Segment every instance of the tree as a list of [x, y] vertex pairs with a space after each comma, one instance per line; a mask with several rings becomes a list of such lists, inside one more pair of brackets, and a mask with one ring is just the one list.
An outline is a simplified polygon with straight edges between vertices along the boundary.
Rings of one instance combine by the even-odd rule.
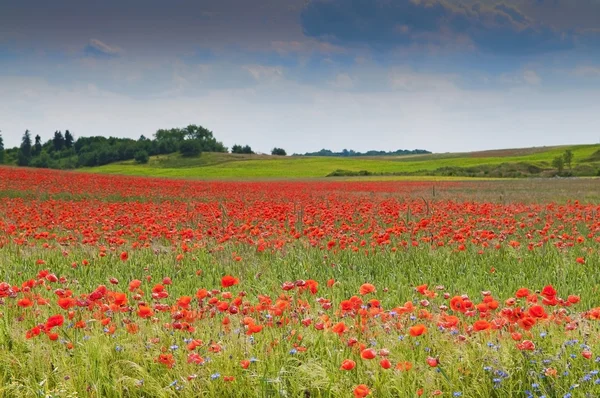
[[64, 144], [65, 148], [69, 149], [73, 147], [74, 139], [73, 135], [68, 130], [65, 131], [64, 140]]
[[202, 151], [202, 146], [200, 141], [195, 139], [189, 139], [182, 141], [179, 145], [179, 150], [183, 157], [191, 157], [200, 155]]
[[5, 156], [4, 149], [4, 145], [2, 136], [0, 133], [0, 164], [3, 164], [4, 162], [4, 154]]
[[65, 140], [62, 134], [63, 133], [59, 131], [55, 131], [53, 139], [53, 144], [55, 151], [59, 152], [60, 151], [64, 148], [65, 144]]
[[560, 174], [563, 172], [564, 168], [564, 163], [565, 165], [564, 159], [562, 156], [558, 156], [554, 158], [551, 165], [557, 169], [559, 174]]
[[18, 166], [28, 166], [31, 159], [32, 145], [31, 136], [29, 130], [26, 130], [22, 138], [22, 142], [18, 152], [17, 161]]
[[271, 154], [274, 155], [281, 156], [285, 156], [287, 155], [285, 150], [284, 149], [275, 147], [275, 148], [272, 149]]
[[35, 136], [35, 143], [32, 150], [32, 156], [35, 157], [39, 156], [42, 151], [41, 136], [40, 138], [39, 134]]
[[42, 152], [39, 156], [32, 159], [30, 163], [30, 166], [38, 168], [47, 168], [51, 167], [52, 163], [52, 159], [50, 157], [47, 152]]
[[242, 154], [254, 154], [253, 150], [252, 149], [249, 145], [246, 145], [242, 147], [241, 145], [235, 144], [231, 149], [231, 153]]
[[144, 150], [140, 150], [136, 152], [134, 156], [135, 161], [140, 164], [144, 164], [148, 163], [149, 159], [149, 157], [148, 152], [147, 152]]
[[564, 164], [566, 164], [571, 170], [571, 166], [573, 159], [573, 154], [571, 150], [566, 150], [563, 155]]

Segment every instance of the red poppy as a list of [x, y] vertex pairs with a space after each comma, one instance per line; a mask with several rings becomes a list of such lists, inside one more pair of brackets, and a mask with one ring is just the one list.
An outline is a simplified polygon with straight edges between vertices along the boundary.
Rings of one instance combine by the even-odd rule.
[[367, 385], [363, 384], [359, 384], [361, 385], [356, 386], [353, 392], [355, 398], [362, 398], [367, 397], [370, 393], [370, 391]]
[[419, 324], [412, 326], [409, 330], [409, 334], [413, 337], [421, 336], [423, 334], [427, 332], [427, 329], [425, 325], [421, 324]]
[[340, 367], [341, 370], [351, 370], [355, 368], [356, 364], [356, 362], [352, 360], [348, 359], [345, 359]]
[[225, 275], [221, 280], [221, 286], [225, 288], [230, 287], [239, 283], [239, 279], [229, 275]]
[[376, 289], [374, 285], [369, 283], [366, 283], [360, 286], [359, 292], [361, 295], [365, 295], [371, 293], [376, 292]]

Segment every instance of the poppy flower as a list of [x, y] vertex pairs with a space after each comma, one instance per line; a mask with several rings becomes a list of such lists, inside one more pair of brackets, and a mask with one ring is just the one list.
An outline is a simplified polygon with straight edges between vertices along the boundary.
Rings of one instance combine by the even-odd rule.
[[535, 345], [532, 341], [528, 340], [524, 340], [523, 342], [517, 344], [517, 348], [520, 350], [525, 351], [531, 351], [535, 350]]
[[367, 385], [363, 384], [359, 384], [361, 385], [356, 386], [353, 392], [355, 398], [362, 398], [367, 397], [370, 393], [370, 391]]
[[121, 261], [126, 261], [129, 257], [128, 253], [126, 251], [122, 251], [124, 252], [121, 252], [120, 257]]
[[385, 358], [380, 361], [380, 365], [383, 369], [387, 369], [391, 368], [391, 362], [386, 358]]
[[376, 289], [374, 285], [369, 283], [364, 283], [366, 284], [361, 285], [359, 291], [360, 294], [363, 295], [376, 292]]
[[341, 370], [346, 370], [348, 371], [354, 369], [356, 365], [355, 361], [349, 359], [345, 359], [340, 367]]
[[137, 313], [139, 317], [144, 318], [148, 318], [153, 316], [154, 314], [153, 310], [150, 307], [141, 305], [143, 306], [141, 306], [139, 307]]
[[59, 314], [57, 314], [49, 317], [46, 323], [46, 328], [49, 329], [54, 328], [52, 327], [60, 326], [64, 323], [64, 319], [63, 315]]
[[427, 329], [425, 325], [421, 324], [417, 324], [409, 328], [409, 334], [413, 337], [417, 337], [427, 332]]
[[372, 349], [365, 349], [361, 351], [361, 357], [364, 359], [369, 359], [367, 360], [374, 359], [376, 356], [376, 352]]
[[405, 362], [399, 362], [396, 366], [395, 368], [398, 370], [403, 371], [410, 371], [408, 370], [412, 369], [413, 365], [412, 363], [408, 361], [403, 361]]
[[473, 325], [473, 330], [478, 331], [483, 331], [491, 328], [491, 324], [487, 321], [483, 320], [477, 320]]
[[33, 305], [33, 301], [28, 298], [22, 298], [24, 299], [20, 299], [17, 303], [18, 306], [24, 308], [30, 307]]
[[546, 297], [547, 298], [551, 298], [555, 296], [556, 296], [557, 292], [556, 291], [552, 285], [548, 285], [544, 287], [541, 293], [541, 295]]
[[239, 279], [229, 275], [225, 275], [221, 280], [221, 286], [225, 288], [230, 287], [239, 283]]

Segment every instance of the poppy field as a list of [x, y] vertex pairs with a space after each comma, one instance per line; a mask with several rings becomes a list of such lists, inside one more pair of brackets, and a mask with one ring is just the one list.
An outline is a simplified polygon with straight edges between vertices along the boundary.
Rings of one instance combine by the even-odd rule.
[[490, 181], [201, 181], [100, 175], [0, 167], [0, 396], [7, 397], [420, 397], [600, 397], [600, 184], [598, 180]]

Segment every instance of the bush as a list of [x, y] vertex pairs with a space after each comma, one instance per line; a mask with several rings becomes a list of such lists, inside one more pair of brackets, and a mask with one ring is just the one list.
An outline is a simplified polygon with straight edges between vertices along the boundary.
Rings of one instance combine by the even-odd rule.
[[271, 154], [274, 155], [281, 156], [285, 156], [287, 155], [285, 150], [284, 149], [275, 147], [275, 148], [272, 149]]
[[183, 157], [190, 157], [197, 156], [201, 154], [201, 144], [198, 140], [194, 139], [189, 139], [181, 142], [179, 146], [179, 150]]
[[148, 163], [149, 159], [149, 157], [148, 152], [147, 152], [144, 150], [140, 150], [136, 152], [135, 151], [134, 157], [135, 161], [140, 164], [144, 164]]

